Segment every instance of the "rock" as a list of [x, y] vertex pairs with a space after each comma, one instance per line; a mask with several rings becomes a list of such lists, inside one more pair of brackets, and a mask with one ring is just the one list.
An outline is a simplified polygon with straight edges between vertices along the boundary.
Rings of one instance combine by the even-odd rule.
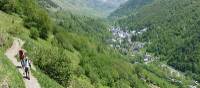
[[6, 80], [5, 79], [1, 85], [1, 88], [9, 88], [9, 86]]

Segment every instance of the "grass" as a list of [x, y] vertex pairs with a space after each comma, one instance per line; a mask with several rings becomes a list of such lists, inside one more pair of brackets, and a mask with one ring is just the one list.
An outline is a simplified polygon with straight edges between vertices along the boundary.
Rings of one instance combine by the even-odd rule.
[[0, 33], [6, 33], [15, 37], [21, 37], [25, 38], [23, 37], [28, 37], [29, 33], [29, 32], [23, 25], [23, 19], [19, 17], [20, 16], [14, 14], [12, 15], [5, 13], [1, 11], [0, 12]]
[[[5, 84], [9, 86], [9, 88], [25, 88], [25, 85], [23, 81], [23, 78], [18, 71], [16, 67], [17, 66], [14, 66], [11, 62], [4, 54], [6, 49], [11, 46], [12, 42], [11, 40], [12, 40], [10, 35], [8, 34], [13, 33], [15, 34], [18, 33], [14, 31], [18, 31], [14, 29], [14, 28], [22, 30], [21, 29], [23, 28], [18, 25], [19, 24], [21, 24], [21, 19], [20, 21], [19, 17], [12, 16], [0, 11], [0, 38], [4, 40], [1, 40], [0, 42], [4, 44], [3, 46], [0, 46], [0, 58], [1, 56], [0, 61], [0, 87], [2, 87], [2, 84]], [[16, 20], [14, 21], [18, 21], [12, 24], [12, 20], [11, 19]]]
[[[9, 86], [9, 88], [25, 88], [25, 85], [23, 81], [23, 77], [21, 75], [17, 70], [15, 66], [5, 57], [4, 52], [5, 52], [4, 50], [8, 48], [12, 44], [11, 37], [17, 37], [22, 39], [23, 40], [28, 40], [30, 39], [29, 35], [29, 31], [28, 29], [24, 27], [23, 23], [23, 19], [18, 16], [19, 15], [13, 14], [11, 15], [0, 11], [0, 35], [6, 36], [6, 38], [10, 41], [6, 41], [5, 46], [1, 47], [0, 48], [0, 84], [0, 88], [1, 88], [1, 84], [3, 84], [4, 80]], [[40, 71], [34, 72], [34, 70], [32, 74], [38, 79], [38, 81], [42, 88], [64, 88], [60, 85], [55, 81], [51, 79], [43, 73]], [[39, 43], [43, 43], [42, 41], [38, 41]]]
[[32, 74], [37, 78], [39, 83], [40, 83], [41, 87], [42, 88], [65, 88], [59, 84], [55, 81], [40, 71], [38, 70], [36, 71], [32, 71]]
[[0, 61], [0, 88], [2, 83], [3, 85], [4, 83], [8, 84], [9, 88], [25, 88], [25, 85], [23, 81], [23, 78], [17, 70], [15, 65], [14, 67], [13, 63], [12, 65], [11, 63], [4, 55], [2, 51], [3, 51], [1, 48], [0, 53], [0, 58], [1, 56]]

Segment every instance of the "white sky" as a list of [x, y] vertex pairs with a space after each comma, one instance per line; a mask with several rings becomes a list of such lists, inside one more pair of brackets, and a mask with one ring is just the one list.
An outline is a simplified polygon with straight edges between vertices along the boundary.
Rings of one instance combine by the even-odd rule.
[[107, 0], [102, 0], [103, 2], [107, 2]]

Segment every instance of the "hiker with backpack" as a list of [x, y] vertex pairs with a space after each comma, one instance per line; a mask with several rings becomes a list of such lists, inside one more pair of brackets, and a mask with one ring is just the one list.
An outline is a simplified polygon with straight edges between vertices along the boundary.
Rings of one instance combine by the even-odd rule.
[[26, 77], [26, 78], [30, 80], [30, 74], [31, 62], [28, 58], [29, 57], [25, 57], [24, 64], [24, 69]]
[[24, 50], [19, 50], [19, 57], [21, 64], [22, 69], [24, 70], [23, 74], [25, 74], [25, 77], [30, 80], [29, 74], [30, 72], [29, 73], [31, 66], [31, 60], [29, 60]]

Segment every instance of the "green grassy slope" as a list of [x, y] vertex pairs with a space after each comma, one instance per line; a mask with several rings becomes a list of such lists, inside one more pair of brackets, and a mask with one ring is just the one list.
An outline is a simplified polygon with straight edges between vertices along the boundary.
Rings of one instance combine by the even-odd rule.
[[[66, 30], [58, 29], [60, 27], [55, 27], [57, 31], [53, 30], [53, 34], [51, 30], [47, 30], [47, 28], [54, 25], [49, 24], [48, 16], [44, 15], [39, 15], [41, 12], [41, 10], [34, 12], [37, 6], [34, 2], [30, 2], [25, 7], [29, 7], [24, 9], [24, 6], [22, 6], [23, 10], [22, 10], [24, 22], [22, 19], [21, 24], [17, 24], [17, 26], [21, 26], [17, 30], [11, 30], [14, 32], [8, 32], [8, 29], [4, 29], [6, 33], [10, 34], [10, 36], [16, 36], [26, 41], [25, 48], [28, 52], [28, 56], [32, 59], [36, 66], [46, 75], [55, 80], [59, 83], [66, 87], [70, 86], [78, 88], [85, 87], [83, 88], [94, 87], [109, 87], [116, 86], [120, 87], [119, 83], [124, 84], [121, 86], [126, 86], [126, 87], [139, 85], [138, 84], [134, 85], [131, 83], [135, 80], [139, 80], [140, 79], [134, 76], [130, 79], [129, 77], [133, 75], [132, 73], [132, 69], [131, 65], [127, 62], [123, 61], [121, 56], [117, 53], [113, 53], [113, 50], [106, 49], [106, 46], [102, 45], [101, 40], [95, 40], [98, 38], [94, 36], [94, 39], [88, 38], [90, 37], [84, 34], [80, 34], [83, 33], [77, 29], [70, 32], [66, 31], [68, 28], [64, 27], [62, 28]], [[69, 28], [78, 27], [81, 25], [75, 25], [80, 22], [85, 31], [90, 25], [84, 24], [85, 22], [75, 16], [72, 15], [71, 19], [76, 19], [73, 23]], [[32, 40], [30, 35], [38, 34], [34, 31], [39, 31], [39, 34], [48, 33], [48, 38], [44, 40], [40, 36], [36, 36]], [[43, 79], [41, 78], [39, 81], [41, 85], [49, 87], [48, 82], [48, 84], [44, 83]], [[124, 69], [119, 70], [117, 65], [121, 64], [120, 66], [124, 68]], [[100, 23], [95, 23], [97, 28]], [[6, 7], [8, 9], [4, 11], [13, 11]], [[110, 69], [114, 71], [113, 73], [110, 73]], [[27, 9], [28, 9], [29, 14], [27, 14]], [[21, 7], [18, 7], [16, 11]], [[91, 28], [90, 30], [96, 30]], [[11, 34], [13, 33], [19, 33], [17, 34]], [[113, 67], [112, 64], [116, 64]], [[121, 80], [127, 80], [125, 82]], [[23, 26], [25, 24], [26, 28]], [[112, 63], [113, 60], [115, 63]], [[113, 81], [116, 80], [117, 82]], [[80, 83], [77, 85], [75, 84]], [[12, 19], [11, 22], [12, 25]], [[70, 20], [68, 21], [74, 21]], [[41, 76], [42, 77], [46, 76]], [[51, 82], [54, 83], [56, 82]]]
[[[4, 45], [5, 46], [0, 47], [0, 57], [1, 55], [0, 62], [0, 84], [4, 81], [6, 81], [8, 84], [10, 88], [25, 88], [25, 86], [23, 82], [23, 78], [18, 72], [15, 66], [13, 66], [9, 60], [4, 56], [5, 50], [11, 46], [12, 42], [12, 37], [18, 37], [23, 39], [27, 39], [25, 38], [29, 37], [29, 30], [26, 29], [23, 24], [23, 20], [17, 15], [16, 14], [12, 15], [7, 14], [1, 11], [0, 12], [0, 25], [1, 27], [0, 32], [1, 30], [0, 34], [1, 44], [3, 41], [1, 40], [4, 40], [5, 42]], [[43, 75], [43, 73], [39, 72], [37, 72], [33, 74], [36, 75], [36, 79], [37, 77], [39, 81], [41, 86], [44, 88], [53, 88], [58, 87], [62, 88], [61, 86], [47, 76]], [[5, 41], [8, 39], [9, 39], [9, 41]], [[44, 80], [45, 78], [45, 82]]]
[[10, 88], [25, 88], [25, 84], [23, 82], [23, 78], [18, 71], [16, 67], [16, 65], [15, 67], [12, 63], [11, 65], [11, 61], [4, 55], [5, 51], [5, 49], [9, 47], [9, 45], [11, 45], [11, 41], [10, 43], [8, 42], [12, 40], [8, 40], [8, 37], [6, 37], [2, 38], [3, 35], [0, 33], [1, 36], [0, 38], [4, 40], [4, 41], [5, 42], [1, 41], [2, 44], [2, 42], [7, 45], [3, 46], [1, 46], [0, 49], [0, 58], [1, 56], [0, 61], [0, 87], [7, 86]]
[[[12, 24], [12, 20], [18, 21], [21, 19], [17, 19], [17, 17], [6, 14], [5, 13], [0, 11], [0, 27], [1, 25], [0, 30], [0, 58], [1, 56], [0, 61], [0, 87], [2, 87], [2, 84], [9, 84], [7, 85], [11, 88], [25, 88], [25, 84], [23, 82], [23, 78], [19, 73], [16, 67], [17, 66], [12, 65], [11, 62], [4, 54], [6, 50], [6, 49], [10, 47], [12, 43], [12, 39], [10, 37], [8, 33], [12, 33], [14, 35], [18, 33], [16, 31], [14, 34], [12, 28], [16, 28], [19, 27], [20, 29], [20, 26], [15, 26], [17, 25]], [[18, 22], [15, 23], [18, 24]]]
[[41, 87], [44, 88], [64, 88], [64, 87], [57, 83], [55, 80], [51, 79], [51, 78], [40, 71], [39, 72], [39, 68], [37, 71], [32, 71], [33, 75], [37, 78], [39, 82]]
[[[0, 21], [0, 25], [2, 25], [2, 30], [7, 34], [12, 37], [13, 36], [18, 37], [26, 41], [24, 48], [28, 51], [28, 55], [35, 65], [39, 71], [32, 73], [37, 77], [40, 84], [43, 88], [63, 87], [82, 88], [129, 88], [133, 87], [138, 88], [147, 88], [151, 85], [157, 86], [165, 88], [175, 88], [183, 86], [181, 85], [172, 83], [163, 76], [159, 75], [164, 75], [163, 73], [155, 73], [149, 70], [142, 65], [138, 64], [134, 64], [134, 65], [127, 61], [126, 57], [122, 55], [117, 51], [107, 46], [104, 42], [106, 38], [109, 33], [106, 31], [109, 26], [104, 23], [101, 19], [97, 19], [83, 16], [77, 16], [72, 14], [66, 13], [60, 15], [58, 14], [51, 15], [52, 17], [48, 16], [45, 10], [33, 2], [28, 2], [28, 0], [19, 1], [19, 3], [25, 3], [29, 4], [18, 8], [22, 8], [22, 12], [13, 13], [12, 8], [9, 15], [1, 11], [2, 18], [3, 20]], [[41, 13], [46, 14], [41, 16]], [[160, 72], [163, 70], [157, 69]], [[43, 34], [46, 35], [44, 39]], [[6, 28], [7, 25], [10, 28]], [[12, 29], [10, 26], [14, 26]], [[14, 28], [16, 28], [15, 30], [11, 30]], [[25, 9], [24, 7], [29, 7]], [[8, 11], [10, 10], [8, 7]], [[152, 68], [155, 66], [151, 66]], [[29, 12], [29, 14], [26, 13]]]
[[10, 61], [4, 56], [4, 53], [1, 48], [0, 54], [0, 58], [1, 56], [0, 61], [0, 87], [4, 86], [2, 85], [7, 85], [8, 83], [9, 88], [25, 88], [25, 84], [23, 82], [23, 77], [21, 76], [16, 68], [16, 66], [12, 65]]

